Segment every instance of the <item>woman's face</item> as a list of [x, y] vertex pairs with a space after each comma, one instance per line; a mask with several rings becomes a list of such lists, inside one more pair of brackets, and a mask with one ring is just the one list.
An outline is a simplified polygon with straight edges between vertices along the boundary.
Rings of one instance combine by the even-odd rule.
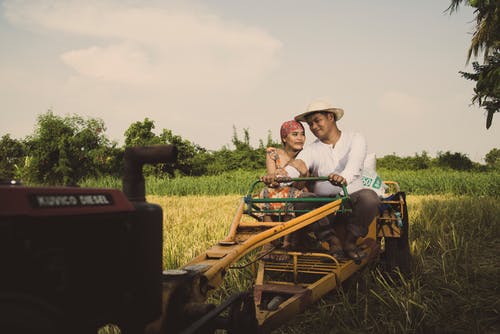
[[290, 148], [297, 151], [302, 150], [303, 147], [305, 142], [305, 134], [303, 130], [294, 130], [290, 132], [289, 132], [286, 137], [283, 138], [283, 141], [285, 148]]

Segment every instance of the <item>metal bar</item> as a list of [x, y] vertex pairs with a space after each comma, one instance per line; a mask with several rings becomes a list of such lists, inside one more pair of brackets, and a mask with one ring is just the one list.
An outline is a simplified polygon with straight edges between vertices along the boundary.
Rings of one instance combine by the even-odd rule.
[[230, 243], [234, 242], [235, 235], [238, 227], [239, 223], [241, 220], [243, 214], [244, 204], [244, 200], [241, 200], [231, 224], [230, 230], [228, 234], [225, 239], [220, 242], [223, 243]]
[[[228, 266], [239, 259], [252, 250], [279, 238], [303, 228], [330, 214], [337, 212], [342, 204], [342, 200], [338, 200], [327, 204], [311, 211], [273, 228], [266, 229], [267, 230], [251, 236], [246, 240], [243, 243], [228, 247], [227, 255], [219, 260], [207, 269], [204, 275], [209, 281], [214, 280], [215, 285], [219, 285], [223, 274]], [[193, 264], [193, 261], [187, 265]]]
[[295, 198], [252, 198], [251, 203], [293, 203], [298, 202], [302, 203], [315, 202], [331, 202], [343, 197], [339, 196], [335, 196], [337, 197], [309, 197], [299, 198], [301, 197]]
[[242, 292], [244, 293], [240, 293], [232, 295], [217, 307], [206, 314], [193, 323], [192, 325], [182, 331], [180, 334], [190, 334], [201, 333], [200, 330], [203, 330], [204, 327], [212, 321], [221, 313], [228, 307], [232, 304], [242, 299], [245, 295], [249, 294], [246, 292]]
[[297, 260], [298, 256], [297, 255], [293, 255], [293, 271], [294, 283], [297, 284], [298, 282], [298, 277], [297, 264]]

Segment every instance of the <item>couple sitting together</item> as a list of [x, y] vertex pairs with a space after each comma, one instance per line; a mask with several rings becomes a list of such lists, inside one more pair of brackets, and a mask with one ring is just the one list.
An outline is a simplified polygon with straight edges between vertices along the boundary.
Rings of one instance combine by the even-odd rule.
[[[356, 246], [356, 240], [368, 234], [368, 226], [377, 214], [380, 201], [377, 194], [372, 190], [363, 188], [362, 172], [367, 150], [365, 138], [361, 134], [342, 131], [337, 127], [337, 122], [342, 118], [344, 111], [324, 101], [315, 101], [308, 106], [307, 111], [284, 123], [281, 127], [280, 134], [284, 149], [268, 148], [266, 161], [267, 173], [262, 179], [268, 186], [263, 192], [263, 197], [334, 197], [342, 192], [341, 185], [345, 185], [353, 203], [352, 213], [345, 215], [331, 215], [321, 219], [303, 230], [286, 237], [282, 248], [295, 248], [302, 243], [308, 232], [312, 232], [318, 241], [328, 243], [330, 254], [337, 257], [346, 257], [356, 260], [362, 259], [363, 255]], [[282, 186], [276, 183], [276, 177], [288, 177], [295, 178], [308, 176], [317, 177], [321, 176], [328, 177], [328, 181], [317, 181], [306, 186], [295, 183], [289, 186]], [[295, 210], [312, 210], [323, 204], [315, 202], [297, 202], [294, 206]], [[316, 140], [305, 146], [305, 130], [301, 122], [307, 123]], [[272, 220], [273, 216], [265, 216], [264, 220]], [[291, 216], [287, 215], [282, 220], [290, 220]]]

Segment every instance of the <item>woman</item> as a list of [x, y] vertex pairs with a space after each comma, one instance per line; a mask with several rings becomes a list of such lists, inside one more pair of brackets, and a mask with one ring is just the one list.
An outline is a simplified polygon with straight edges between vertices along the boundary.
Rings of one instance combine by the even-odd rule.
[[[270, 147], [267, 149], [266, 162], [267, 175], [260, 179], [268, 185], [261, 193], [261, 197], [266, 198], [295, 198], [300, 194], [304, 185], [295, 183], [292, 185], [281, 185], [273, 180], [280, 176], [285, 166], [294, 164], [294, 160], [297, 155], [303, 148], [305, 141], [305, 131], [303, 125], [299, 122], [292, 120], [283, 123], [280, 129], [280, 135], [283, 145], [283, 149]], [[263, 216], [263, 221], [287, 221], [294, 217], [292, 203], [264, 203], [264, 209], [269, 210], [275, 210], [277, 211]], [[288, 235], [284, 240], [283, 247], [287, 248], [291, 246], [291, 241]]]
[[280, 134], [283, 145], [283, 149], [275, 148], [271, 147], [267, 148], [266, 165], [267, 175], [276, 177], [280, 175], [280, 171], [286, 166], [293, 162], [298, 153], [302, 150], [305, 142], [305, 131], [303, 125], [299, 122], [292, 120], [283, 123], [280, 129]]

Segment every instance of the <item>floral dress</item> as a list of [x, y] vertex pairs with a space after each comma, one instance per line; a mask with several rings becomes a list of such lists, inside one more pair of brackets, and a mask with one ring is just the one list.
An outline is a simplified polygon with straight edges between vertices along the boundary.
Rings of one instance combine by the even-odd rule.
[[[292, 186], [284, 186], [278, 185], [275, 187], [267, 186], [261, 191], [260, 196], [262, 198], [297, 198], [303, 191]], [[270, 210], [274, 211], [269, 215], [274, 215], [276, 219], [280, 220], [280, 216], [288, 216], [295, 217], [295, 213], [293, 211], [293, 203], [288, 202], [284, 202], [280, 203], [263, 203], [263, 210]], [[276, 149], [270, 146], [266, 151], [271, 157], [275, 161], [276, 169], [282, 168], [280, 158], [278, 153]]]

